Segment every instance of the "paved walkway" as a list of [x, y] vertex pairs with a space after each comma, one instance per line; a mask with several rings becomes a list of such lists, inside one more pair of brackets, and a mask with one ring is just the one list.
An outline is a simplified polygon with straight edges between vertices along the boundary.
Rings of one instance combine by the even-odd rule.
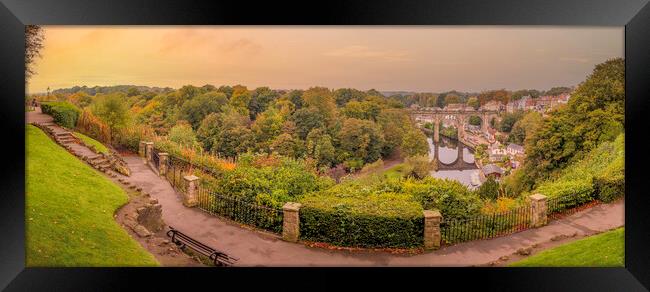
[[464, 266], [481, 265], [496, 260], [505, 255], [511, 255], [519, 249], [546, 242], [558, 235], [571, 235], [575, 233], [579, 236], [604, 231], [624, 225], [624, 202], [600, 205], [577, 213], [563, 219], [554, 221], [544, 227], [528, 230], [508, 236], [487, 240], [476, 241], [459, 244], [436, 251], [415, 255], [397, 255], [388, 253], [335, 251], [308, 247], [301, 244], [285, 242], [275, 236], [263, 234], [243, 228], [197, 209], [183, 207], [180, 196], [164, 178], [160, 178], [144, 163], [142, 158], [134, 155], [123, 157], [133, 172], [130, 181], [140, 186], [153, 197], [158, 199], [163, 207], [163, 218], [166, 223], [197, 239], [240, 259], [237, 266]]
[[[519, 249], [551, 241], [553, 237], [560, 235], [570, 236], [575, 233], [580, 236], [604, 231], [624, 225], [624, 202], [600, 205], [577, 213], [563, 219], [554, 221], [543, 227], [529, 230], [499, 238], [463, 243], [419, 255], [396, 255], [387, 253], [335, 251], [309, 247], [299, 244], [282, 241], [278, 236], [265, 234], [250, 230], [208, 214], [198, 209], [183, 207], [180, 196], [165, 179], [160, 177], [135, 154], [123, 157], [133, 173], [127, 180], [141, 187], [154, 198], [158, 199], [163, 208], [163, 220], [169, 225], [205, 243], [240, 259], [236, 266], [463, 266], [482, 265], [496, 260], [505, 255], [511, 255]], [[49, 116], [41, 114], [38, 110], [27, 114], [27, 122], [38, 121], [44, 122], [52, 120]]]

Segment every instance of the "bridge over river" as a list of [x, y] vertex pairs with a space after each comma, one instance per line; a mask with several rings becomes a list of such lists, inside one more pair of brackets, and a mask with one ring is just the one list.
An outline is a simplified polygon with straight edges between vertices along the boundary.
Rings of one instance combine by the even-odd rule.
[[499, 110], [479, 109], [477, 110], [471, 107], [465, 107], [454, 109], [443, 108], [422, 108], [410, 109], [409, 113], [417, 123], [424, 123], [428, 122], [434, 124], [433, 138], [434, 142], [440, 141], [439, 127], [441, 123], [454, 125], [458, 130], [458, 139], [466, 144], [472, 145], [474, 148], [474, 142], [467, 140], [465, 129], [471, 116], [478, 116], [481, 120], [481, 132], [487, 134], [489, 127], [489, 121], [493, 118], [498, 119]]
[[472, 148], [456, 140], [441, 136], [438, 142], [435, 142], [431, 136], [427, 140], [429, 144], [429, 157], [437, 166], [437, 170], [430, 173], [434, 177], [450, 179], [458, 181], [468, 186], [472, 187], [477, 185], [471, 180], [477, 180], [479, 175], [479, 170], [475, 162]]

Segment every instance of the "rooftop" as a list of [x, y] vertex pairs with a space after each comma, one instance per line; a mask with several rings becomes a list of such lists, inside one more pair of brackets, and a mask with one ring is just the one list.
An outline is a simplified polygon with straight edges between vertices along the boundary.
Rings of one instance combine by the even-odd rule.
[[487, 164], [482, 169], [484, 174], [487, 175], [494, 173], [503, 174], [503, 170], [498, 166], [494, 164]]
[[516, 151], [524, 151], [524, 147], [520, 145], [512, 143], [508, 145], [507, 148], [512, 149]]

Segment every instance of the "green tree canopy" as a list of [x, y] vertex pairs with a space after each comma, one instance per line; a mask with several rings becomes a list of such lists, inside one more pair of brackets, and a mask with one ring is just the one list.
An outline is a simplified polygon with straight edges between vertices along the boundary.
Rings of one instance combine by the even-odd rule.
[[373, 101], [364, 101], [360, 102], [354, 100], [347, 103], [344, 108], [342, 112], [346, 117], [352, 118], [363, 119], [375, 121], [381, 110], [381, 106], [377, 102]]
[[211, 113], [217, 113], [221, 111], [221, 109], [228, 101], [224, 93], [212, 91], [197, 96], [184, 102], [180, 109], [179, 118], [187, 121], [192, 125], [193, 129], [197, 129], [204, 117]]
[[254, 123], [252, 124], [251, 129], [255, 136], [257, 141], [258, 145], [257, 149], [261, 150], [266, 151], [268, 147], [270, 142], [278, 136], [281, 132], [284, 121], [283, 117], [277, 109], [272, 106], [265, 111], [263, 113], [259, 114]]
[[130, 121], [129, 110], [125, 102], [125, 96], [121, 93], [115, 93], [98, 97], [97, 96], [97, 101], [91, 108], [93, 114], [100, 118], [109, 128], [111, 132], [111, 136], [113, 136], [115, 130], [125, 127], [128, 123]]
[[403, 154], [407, 157], [420, 156], [426, 156], [429, 151], [429, 145], [427, 141], [426, 136], [420, 130], [413, 128], [406, 132], [404, 135], [400, 149]]
[[306, 148], [308, 155], [316, 160], [319, 167], [330, 167], [337, 163], [336, 153], [336, 149], [334, 148], [331, 136], [324, 131], [324, 130], [320, 128], [316, 128], [311, 131], [307, 136], [307, 143]]
[[365, 162], [373, 162], [381, 157], [381, 152], [384, 142], [384, 138], [379, 127], [374, 122], [352, 118], [348, 118], [343, 121], [343, 125], [337, 137], [341, 146], [341, 150], [348, 153], [353, 158], [359, 159]]
[[321, 128], [325, 126], [325, 119], [321, 113], [321, 112], [311, 106], [310, 108], [302, 108], [295, 111], [291, 118], [294, 123], [295, 123], [297, 136], [298, 135], [301, 139], [305, 139], [309, 132], [313, 129], [317, 128]]
[[168, 137], [169, 141], [170, 140], [186, 147], [198, 148], [200, 146], [198, 142], [197, 138], [191, 126], [188, 122], [183, 120], [179, 120], [175, 126], [171, 128]]
[[279, 96], [277, 92], [267, 87], [259, 87], [254, 90], [251, 94], [251, 98], [248, 104], [249, 113], [252, 120], [260, 113], [264, 112], [267, 108], [269, 104]]
[[474, 108], [474, 109], [478, 109], [480, 106], [480, 105], [479, 101], [477, 97], [470, 97], [467, 102], [467, 105]]

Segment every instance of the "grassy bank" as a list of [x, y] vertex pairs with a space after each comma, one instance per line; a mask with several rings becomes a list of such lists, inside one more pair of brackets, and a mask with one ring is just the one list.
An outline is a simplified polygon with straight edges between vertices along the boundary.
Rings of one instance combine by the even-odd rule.
[[113, 217], [114, 211], [128, 201], [127, 194], [119, 187], [96, 171], [80, 161], [57, 145], [38, 128], [28, 125], [26, 131], [26, 161], [26, 267], [77, 266], [155, 266], [159, 265], [155, 258], [130, 237], [128, 233], [117, 224]]
[[98, 141], [94, 139], [82, 134], [78, 132], [74, 132], [73, 135], [78, 138], [82, 140], [85, 144], [94, 146], [99, 152], [108, 154], [108, 148], [104, 145]]
[[624, 267], [624, 227], [618, 229], [593, 236], [547, 250], [510, 265], [514, 267]]

